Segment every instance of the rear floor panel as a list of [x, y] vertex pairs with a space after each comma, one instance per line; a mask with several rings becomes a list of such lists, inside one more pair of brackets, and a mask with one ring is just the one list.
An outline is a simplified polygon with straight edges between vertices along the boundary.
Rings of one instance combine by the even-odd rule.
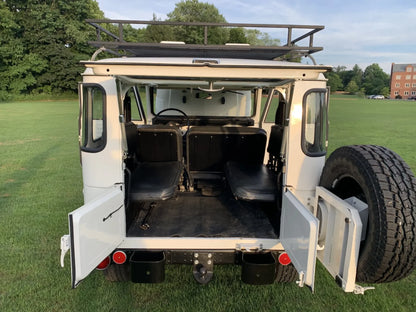
[[[213, 197], [202, 196], [197, 192], [192, 193], [180, 193], [176, 198], [164, 201], [157, 202], [148, 219], [149, 228], [145, 231], [140, 227], [146, 214], [145, 211], [140, 212], [132, 223], [127, 232], [127, 236], [132, 237], [235, 237], [278, 238], [279, 231], [278, 226], [279, 215], [275, 204], [263, 204], [259, 203], [238, 201], [231, 197], [231, 193], [227, 192], [219, 196]], [[144, 210], [148, 209], [150, 203], [144, 203]]]

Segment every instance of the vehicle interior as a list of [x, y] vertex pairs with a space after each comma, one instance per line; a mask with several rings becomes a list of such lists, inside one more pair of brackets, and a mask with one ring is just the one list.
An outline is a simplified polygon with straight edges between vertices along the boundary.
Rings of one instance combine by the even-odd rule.
[[[208, 88], [189, 88], [147, 87], [146, 104], [138, 87], [131, 88], [124, 97], [125, 134], [128, 152], [125, 162], [127, 237], [216, 237], [278, 238], [280, 218], [282, 169], [283, 164], [281, 155], [284, 133], [284, 118], [287, 108], [284, 96], [273, 88], [263, 89], [218, 88], [210, 82]], [[254, 126], [258, 118], [269, 119], [269, 136], [263, 128]], [[261, 92], [262, 105], [256, 105], [256, 95]], [[146, 110], [152, 112], [146, 116], [138, 116]], [[140, 122], [134, 120], [136, 114]], [[153, 115], [151, 120], [145, 119]]]

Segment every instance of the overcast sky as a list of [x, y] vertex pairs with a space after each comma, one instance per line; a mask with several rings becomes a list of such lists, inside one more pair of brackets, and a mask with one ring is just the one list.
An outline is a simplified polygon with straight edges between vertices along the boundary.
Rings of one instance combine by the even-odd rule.
[[[357, 63], [362, 69], [373, 63], [378, 63], [386, 72], [390, 74], [391, 63], [416, 63], [416, 0], [287, 0], [283, 1], [279, 0], [200, 0], [200, 2], [207, 2], [215, 5], [228, 22], [241, 23], [296, 24], [321, 25], [325, 26], [324, 30], [316, 34], [314, 38], [314, 45], [324, 47], [324, 51], [313, 54], [317, 63], [336, 66], [341, 65], [351, 68]], [[152, 20], [153, 14], [164, 21], [166, 14], [172, 11], [179, 0], [156, 0], [152, 1], [146, 0], [96, 0], [107, 18], [120, 19]], [[271, 33], [273, 38], [280, 35]], [[279, 38], [284, 42], [286, 38]]]

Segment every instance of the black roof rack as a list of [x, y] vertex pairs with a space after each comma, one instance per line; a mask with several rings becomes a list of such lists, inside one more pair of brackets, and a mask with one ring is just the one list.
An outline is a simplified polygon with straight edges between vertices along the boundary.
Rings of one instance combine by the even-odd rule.
[[[95, 41], [89, 41], [89, 44], [98, 48], [103, 48], [113, 54], [120, 56], [126, 55], [130, 56], [159, 57], [194, 57], [217, 58], [238, 58], [272, 60], [273, 59], [288, 59], [301, 56], [308, 56], [313, 53], [323, 50], [323, 47], [317, 47], [313, 45], [314, 34], [324, 28], [324, 26], [312, 25], [257, 24], [237, 23], [221, 23], [187, 22], [153, 21], [131, 20], [112, 20], [108, 19], [100, 20], [89, 19], [85, 21], [96, 28], [97, 38]], [[124, 40], [124, 29], [123, 25], [157, 25], [180, 26], [198, 26], [204, 28], [204, 44], [185, 44], [178, 42], [157, 43], [135, 42], [128, 42]], [[286, 42], [279, 46], [256, 46], [240, 44], [234, 44], [216, 45], [208, 44], [208, 32], [210, 27], [218, 27], [233, 28], [237, 27], [248, 28], [264, 28], [281, 29], [286, 32]], [[113, 24], [112, 29], [118, 29], [118, 34], [108, 30], [108, 24]], [[309, 40], [308, 44], [304, 46], [298, 45], [302, 40]], [[294, 29], [301, 34], [292, 39]], [[103, 39], [102, 33], [104, 33], [107, 40]]]

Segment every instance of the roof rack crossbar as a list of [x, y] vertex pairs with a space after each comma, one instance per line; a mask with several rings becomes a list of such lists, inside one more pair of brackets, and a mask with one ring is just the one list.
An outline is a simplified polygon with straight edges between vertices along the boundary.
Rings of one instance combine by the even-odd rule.
[[183, 26], [199, 26], [220, 27], [236, 27], [259, 28], [286, 28], [288, 27], [302, 29], [316, 29], [321, 30], [325, 27], [321, 25], [307, 25], [285, 24], [273, 24], [239, 23], [221, 23], [199, 22], [186, 22], [164, 21], [155, 21], [133, 20], [128, 20], [106, 19], [86, 19], [85, 21], [90, 24], [92, 23], [101, 24], [131, 24], [154, 25], [160, 25]]
[[300, 41], [308, 37], [309, 37], [309, 47], [313, 47], [313, 35], [321, 29], [314, 29], [309, 32], [303, 35], [302, 35], [295, 39], [290, 41], [290, 45], [293, 46], [295, 43]]
[[92, 22], [89, 23], [89, 24], [96, 28], [97, 40], [97, 41], [101, 41], [101, 32], [103, 32], [105, 33], [114, 39], [118, 40], [116, 41], [121, 41], [119, 37], [115, 35], [111, 32], [101, 26], [96, 23]]
[[[314, 34], [325, 28], [324, 26], [316, 25], [268, 24], [232, 23], [185, 22], [161, 21], [125, 20], [97, 19], [87, 19], [86, 22], [96, 28], [97, 37], [96, 41], [89, 41], [90, 44], [97, 47], [97, 45], [117, 50], [124, 50], [128, 54], [135, 56], [149, 55], [151, 48], [155, 50], [154, 56], [164, 56], [169, 55], [169, 48], [178, 55], [178, 50], [187, 50], [187, 53], [193, 53], [197, 56], [209, 56], [216, 57], [211, 47], [217, 46], [208, 44], [208, 32], [210, 27], [216, 27], [233, 28], [237, 27], [248, 28], [259, 28], [282, 29], [287, 31], [287, 42], [279, 46], [268, 47], [260, 46], [251, 46], [249, 48], [237, 45], [229, 48], [242, 53], [244, 57], [263, 59], [274, 59], [280, 57], [285, 57], [289, 52], [293, 55], [300, 55], [307, 56], [312, 53], [322, 50], [322, 47], [317, 47], [313, 46]], [[165, 45], [157, 43], [147, 43], [141, 42], [133, 43], [124, 41], [124, 29], [123, 25], [154, 25], [177, 26], [196, 26], [203, 27], [204, 31], [204, 35], [203, 44], [186, 44], [181, 46]], [[102, 26], [102, 24], [111, 24], [118, 27], [118, 35]], [[299, 41], [309, 38], [309, 42], [307, 46], [300, 46], [296, 45]], [[308, 31], [293, 38], [293, 30]], [[224, 49], [220, 49], [219, 57], [234, 57], [230, 54], [224, 55]], [[110, 37], [110, 40], [103, 40], [101, 34], [104, 33]], [[247, 53], [256, 51], [250, 57]], [[261, 53], [267, 50], [267, 53]]]

